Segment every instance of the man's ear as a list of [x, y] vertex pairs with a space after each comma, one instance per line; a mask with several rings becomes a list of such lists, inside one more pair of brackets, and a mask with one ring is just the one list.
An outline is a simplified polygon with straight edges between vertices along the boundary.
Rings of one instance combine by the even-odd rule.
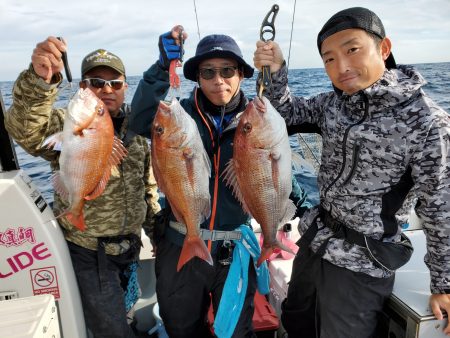
[[390, 39], [387, 37], [385, 37], [381, 42], [380, 46], [381, 48], [381, 54], [384, 61], [388, 58], [391, 52], [391, 47], [392, 45]]
[[79, 83], [79, 87], [83, 89], [85, 89], [87, 87], [85, 82], [84, 81], [80, 81]]

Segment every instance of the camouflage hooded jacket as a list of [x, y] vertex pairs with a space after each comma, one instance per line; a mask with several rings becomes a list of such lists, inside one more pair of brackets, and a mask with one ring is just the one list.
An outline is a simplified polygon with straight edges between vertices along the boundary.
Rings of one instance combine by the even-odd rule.
[[[334, 92], [325, 93], [309, 98], [291, 96], [287, 83], [287, 71], [284, 67], [272, 77], [273, 85], [267, 93], [272, 103], [284, 118], [287, 125], [300, 127], [304, 123], [315, 125], [320, 129], [323, 139], [321, 165], [318, 176], [321, 204], [337, 220], [349, 227], [367, 236], [385, 241], [397, 240], [401, 230], [397, 215], [408, 191], [412, 189], [417, 200], [415, 211], [423, 221], [423, 227], [427, 240], [427, 253], [424, 259], [431, 272], [431, 293], [450, 293], [450, 117], [425, 94], [421, 88], [426, 82], [412, 66], [400, 66], [394, 70], [386, 70], [382, 77], [371, 86], [352, 95], [341, 94]], [[374, 266], [365, 249], [341, 239], [331, 238], [327, 245], [323, 258], [336, 265], [377, 277], [386, 277], [393, 273]], [[319, 231], [310, 246], [315, 251], [324, 240], [332, 235], [332, 231], [324, 225], [318, 217]], [[298, 227], [303, 234], [319, 211], [316, 207], [304, 215]]]
[[[58, 220], [63, 229], [66, 240], [92, 250], [97, 250], [97, 238], [133, 234], [140, 236], [142, 225], [152, 226], [154, 214], [160, 210], [156, 183], [151, 170], [149, 147], [146, 138], [127, 132], [127, 119], [130, 109], [129, 105], [124, 104], [119, 115], [125, 117], [119, 136], [129, 153], [118, 166], [119, 175], [112, 174], [104, 192], [97, 198], [86, 202], [84, 209], [84, 215], [87, 228], [83, 233], [73, 226], [63, 217]], [[5, 124], [9, 133], [22, 148], [33, 156], [40, 156], [49, 161], [52, 171], [58, 170], [59, 153], [40, 147], [47, 137], [62, 130], [66, 109], [58, 109], [52, 108], [58, 93], [57, 84], [48, 84], [38, 77], [31, 65], [28, 70], [21, 73], [15, 83], [13, 91], [13, 102], [5, 116]], [[68, 204], [55, 193], [54, 210], [56, 216], [67, 208]], [[119, 254], [117, 245], [106, 244], [106, 254]]]

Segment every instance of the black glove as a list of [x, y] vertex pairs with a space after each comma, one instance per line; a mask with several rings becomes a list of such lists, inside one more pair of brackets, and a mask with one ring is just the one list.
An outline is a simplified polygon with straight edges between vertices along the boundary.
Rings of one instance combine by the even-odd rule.
[[182, 59], [181, 51], [181, 47], [175, 43], [175, 39], [172, 36], [171, 31], [160, 35], [158, 44], [160, 52], [159, 59], [160, 66], [167, 71], [169, 70], [170, 62], [175, 59]]

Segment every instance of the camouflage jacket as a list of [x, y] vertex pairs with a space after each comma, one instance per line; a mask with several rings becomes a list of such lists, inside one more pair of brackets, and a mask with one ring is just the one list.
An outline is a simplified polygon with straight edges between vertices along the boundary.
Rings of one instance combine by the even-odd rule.
[[[58, 219], [67, 240], [83, 247], [93, 250], [97, 250], [97, 238], [133, 234], [140, 236], [142, 226], [152, 226], [154, 221], [154, 214], [160, 210], [156, 182], [151, 171], [150, 154], [147, 139], [127, 131], [128, 117], [131, 107], [124, 103], [119, 116], [125, 118], [119, 135], [115, 133], [123, 142], [128, 151], [128, 155], [124, 159], [117, 167], [119, 174], [112, 173], [104, 192], [97, 198], [86, 202], [84, 209], [84, 215], [87, 228], [83, 233], [69, 223], [64, 217]], [[47, 84], [38, 76], [31, 67], [20, 74], [14, 85], [13, 92], [13, 102], [5, 116], [5, 124], [8, 131], [15, 141], [26, 151], [34, 156], [40, 156], [49, 161], [52, 171], [58, 170], [59, 152], [40, 147], [44, 140], [49, 136], [62, 130], [66, 109], [53, 107], [58, 93], [58, 84]], [[67, 202], [62, 200], [55, 192], [54, 209], [55, 215], [62, 213], [68, 206]], [[106, 244], [106, 254], [119, 255], [119, 246], [112, 244]]]
[[[323, 146], [320, 170], [318, 176], [321, 204], [337, 220], [349, 227], [367, 236], [385, 241], [396, 241], [401, 231], [398, 213], [408, 191], [412, 190], [417, 200], [415, 211], [423, 221], [423, 227], [427, 240], [427, 253], [424, 259], [431, 272], [431, 292], [436, 293], [450, 293], [450, 117], [425, 94], [421, 88], [426, 82], [412, 66], [401, 66], [394, 70], [386, 70], [382, 77], [371, 86], [352, 95], [329, 92], [309, 98], [291, 96], [285, 66], [272, 77], [273, 85], [266, 94], [289, 126], [300, 126], [305, 123], [317, 126], [322, 132]], [[327, 245], [324, 258], [333, 264], [376, 277], [385, 277], [393, 274], [374, 265], [365, 249], [341, 239], [331, 238]], [[319, 216], [318, 221], [319, 230], [310, 247], [315, 251], [323, 241], [332, 235], [331, 229], [325, 227]], [[319, 211], [315, 208], [305, 214], [299, 224], [300, 233], [304, 233]]]

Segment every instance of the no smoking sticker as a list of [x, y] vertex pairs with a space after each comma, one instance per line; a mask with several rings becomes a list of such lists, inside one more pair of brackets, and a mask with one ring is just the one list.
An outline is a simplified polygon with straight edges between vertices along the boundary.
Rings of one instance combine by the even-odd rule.
[[33, 288], [33, 295], [46, 294], [52, 294], [56, 299], [60, 298], [60, 294], [59, 289], [57, 277], [56, 270], [54, 266], [50, 266], [52, 267], [48, 267], [30, 270], [31, 279]]

